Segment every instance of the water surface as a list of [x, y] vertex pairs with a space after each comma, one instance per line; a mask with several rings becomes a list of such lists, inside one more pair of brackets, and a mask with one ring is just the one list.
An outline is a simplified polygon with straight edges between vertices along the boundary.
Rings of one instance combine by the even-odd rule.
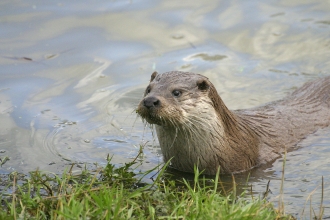
[[[0, 169], [2, 174], [14, 171], [27, 172], [37, 168], [60, 173], [71, 163], [95, 163], [104, 164], [107, 154], [113, 155], [113, 163], [120, 164], [130, 161], [137, 155], [140, 145], [144, 145], [141, 170], [151, 168], [162, 162], [159, 147], [150, 129], [145, 127], [134, 111], [153, 71], [162, 72], [176, 70], [196, 72], [209, 77], [230, 109], [249, 108], [282, 98], [307, 81], [330, 74], [330, 1], [219, 1], [211, 0], [200, 2], [156, 1], [109, 1], [47, 2], [34, 0], [28, 1], [1, 1], [0, 21], [0, 158], [11, 158]], [[301, 141], [298, 151], [288, 153], [285, 172], [284, 197], [287, 212], [301, 215], [306, 199], [317, 189], [312, 197], [313, 206], [318, 213], [320, 198], [320, 183], [323, 175], [325, 183], [324, 195], [325, 217], [330, 217], [330, 189], [329, 185], [330, 129], [323, 129]], [[249, 182], [257, 193], [262, 193], [270, 178], [271, 200], [276, 201], [279, 193], [282, 165], [280, 158], [273, 165], [253, 170]], [[308, 205], [305, 212], [310, 210]]]

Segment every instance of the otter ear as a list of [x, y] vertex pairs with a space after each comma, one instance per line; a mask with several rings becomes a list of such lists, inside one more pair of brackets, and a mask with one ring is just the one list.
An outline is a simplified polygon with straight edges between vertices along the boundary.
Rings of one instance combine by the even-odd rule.
[[197, 86], [199, 90], [205, 91], [209, 89], [210, 86], [209, 85], [207, 81], [208, 80], [203, 79], [199, 79], [197, 82]]
[[158, 72], [156, 71], [154, 71], [151, 76], [150, 82], [152, 82], [154, 79], [158, 74]]

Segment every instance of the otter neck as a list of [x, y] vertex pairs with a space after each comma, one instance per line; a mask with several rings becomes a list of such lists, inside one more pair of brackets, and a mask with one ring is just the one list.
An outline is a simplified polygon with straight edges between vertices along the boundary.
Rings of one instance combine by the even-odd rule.
[[245, 171], [246, 167], [251, 168], [257, 164], [258, 146], [258, 140], [256, 136], [246, 123], [224, 106], [224, 111], [214, 113], [192, 118], [190, 118], [190, 122], [179, 126], [162, 126], [156, 125], [157, 134], [165, 161], [171, 160], [172, 166], [179, 170], [193, 172], [195, 165], [206, 174], [215, 174], [220, 166], [220, 173], [228, 173]]

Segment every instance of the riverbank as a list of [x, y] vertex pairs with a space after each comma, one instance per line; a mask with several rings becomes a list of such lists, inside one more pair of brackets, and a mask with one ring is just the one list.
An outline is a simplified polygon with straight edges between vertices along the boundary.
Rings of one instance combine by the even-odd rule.
[[108, 157], [108, 164], [104, 167], [98, 167], [93, 170], [82, 168], [82, 172], [78, 174], [72, 173], [72, 167], [61, 175], [38, 171], [30, 172], [30, 175], [24, 177], [12, 172], [8, 181], [8, 186], [1, 194], [0, 219], [253, 219], [293, 219], [264, 199], [248, 196], [244, 194], [236, 195], [235, 181], [233, 177], [233, 189], [229, 192], [225, 190], [218, 175], [211, 179], [205, 179], [197, 169], [193, 182], [183, 179], [179, 182], [170, 179], [165, 172], [166, 165], [162, 168], [156, 167], [151, 171], [159, 169], [158, 175], [149, 183], [144, 183], [141, 179], [150, 172], [139, 173], [137, 164], [133, 161], [120, 167], [113, 165]]

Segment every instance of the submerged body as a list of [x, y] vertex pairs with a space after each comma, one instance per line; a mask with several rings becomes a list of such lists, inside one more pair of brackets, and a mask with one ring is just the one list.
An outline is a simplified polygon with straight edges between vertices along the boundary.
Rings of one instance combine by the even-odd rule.
[[150, 124], [155, 124], [156, 130], [160, 145], [165, 161], [171, 160], [172, 167], [185, 172], [193, 172], [195, 165], [206, 174], [215, 174], [220, 166], [220, 173], [227, 173], [242, 172], [264, 163], [270, 162], [279, 157], [285, 149], [290, 150], [304, 137], [320, 128], [330, 126], [330, 77], [323, 78], [306, 84], [289, 96], [282, 100], [274, 102], [264, 106], [246, 110], [230, 111], [224, 104], [212, 83], [205, 77], [198, 74], [174, 71], [161, 74], [153, 73], [143, 99], [140, 103], [137, 110], [138, 114]]

